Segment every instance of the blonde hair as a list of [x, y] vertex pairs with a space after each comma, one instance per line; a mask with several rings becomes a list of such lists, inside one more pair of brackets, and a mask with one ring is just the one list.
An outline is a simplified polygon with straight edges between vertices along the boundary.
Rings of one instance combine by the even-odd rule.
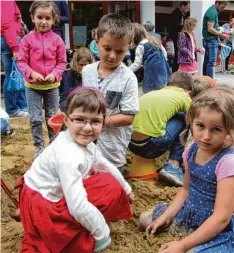
[[133, 23], [134, 35], [133, 42], [137, 47], [144, 38], [148, 40], [150, 44], [152, 44], [158, 48], [161, 49], [161, 44], [160, 40], [156, 38], [153, 36], [149, 35], [144, 26], [138, 23]]
[[94, 59], [92, 53], [91, 54], [90, 50], [85, 47], [80, 47], [79, 49], [75, 50], [75, 54], [74, 52], [73, 57], [71, 61], [70, 65], [72, 69], [72, 70], [76, 71], [77, 69], [77, 63], [82, 60], [88, 61], [89, 63], [90, 64], [94, 62]]
[[221, 85], [223, 86], [217, 86], [206, 89], [202, 91], [196, 96], [192, 102], [192, 104], [189, 109], [186, 116], [186, 120], [189, 125], [192, 125], [193, 122], [195, 117], [197, 117], [202, 109], [207, 108], [222, 113], [225, 127], [228, 131], [230, 135], [232, 138], [232, 146], [234, 143], [234, 89], [226, 85]]
[[33, 15], [34, 17], [37, 8], [50, 8], [51, 6], [52, 11], [52, 15], [54, 22], [55, 25], [58, 25], [60, 21], [58, 13], [56, 4], [54, 2], [50, 1], [34, 1], [31, 5], [29, 11], [32, 17]]
[[187, 18], [186, 18], [184, 22], [184, 26], [183, 30], [188, 32], [192, 32], [196, 26], [197, 22], [197, 19], [193, 17], [189, 17]]
[[193, 80], [193, 87], [191, 92], [190, 95], [193, 98], [194, 97], [203, 90], [211, 87], [211, 85], [208, 79], [203, 77], [194, 77]]

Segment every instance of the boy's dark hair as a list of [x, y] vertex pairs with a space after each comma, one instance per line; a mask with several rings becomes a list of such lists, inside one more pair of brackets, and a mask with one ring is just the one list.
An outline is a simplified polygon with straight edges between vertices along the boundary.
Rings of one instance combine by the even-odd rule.
[[183, 1], [180, 3], [180, 7], [185, 6], [186, 6], [190, 3], [187, 1]]
[[99, 39], [103, 37], [106, 34], [113, 36], [114, 36], [118, 39], [127, 38], [129, 41], [130, 44], [133, 38], [133, 28], [130, 20], [122, 15], [116, 14], [111, 13], [103, 16], [100, 21], [97, 30], [97, 38]]
[[107, 105], [104, 97], [102, 93], [98, 90], [93, 88], [84, 87], [80, 87], [74, 90], [68, 95], [66, 103], [65, 113], [68, 117], [76, 108], [81, 108], [84, 110], [82, 111], [87, 111], [92, 113], [103, 114], [103, 115], [105, 119]]
[[191, 74], [184, 72], [180, 72], [179, 71], [172, 73], [172, 74], [169, 79], [168, 84], [168, 86], [174, 86], [188, 90], [188, 91], [192, 91], [193, 89], [193, 84], [194, 82]]
[[57, 7], [55, 3], [51, 1], [41, 1], [35, 0], [37, 1], [34, 1], [31, 5], [29, 9], [29, 11], [32, 17], [33, 15], [34, 17], [35, 12], [37, 8], [47, 8], [51, 7], [52, 9], [52, 16], [54, 20], [54, 24], [57, 25], [59, 24], [60, 20], [58, 14], [58, 12]]

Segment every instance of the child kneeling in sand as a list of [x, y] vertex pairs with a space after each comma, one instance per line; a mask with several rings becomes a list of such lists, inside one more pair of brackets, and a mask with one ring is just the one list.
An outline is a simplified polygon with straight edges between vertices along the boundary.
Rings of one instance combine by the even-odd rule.
[[68, 96], [67, 101], [66, 115], [64, 121], [67, 129], [59, 133], [55, 140], [44, 150], [40, 156], [36, 158], [31, 167], [24, 176], [24, 184], [20, 196], [20, 201], [21, 219], [24, 227], [25, 233], [22, 243], [21, 252], [79, 252], [85, 253], [98, 252], [110, 245], [111, 241], [109, 228], [106, 222], [130, 218], [132, 214], [129, 202], [133, 201], [134, 196], [129, 185], [124, 179], [118, 169], [104, 158], [99, 152], [93, 141], [97, 139], [101, 132], [105, 120], [106, 110], [106, 104], [105, 99], [99, 90], [91, 88], [84, 88], [82, 87], [75, 90]]
[[174, 235], [185, 231], [188, 236], [179, 241], [175, 241], [164, 244], [159, 251], [161, 253], [221, 253], [234, 252], [234, 180], [234, 150], [233, 146], [234, 142], [234, 91], [231, 87], [225, 86], [216, 86], [201, 92], [194, 100], [188, 112], [187, 117], [188, 124], [190, 124], [193, 135], [194, 141], [184, 152], [183, 157], [185, 168], [185, 178], [183, 186], [179, 191], [171, 204], [157, 204], [154, 210], [141, 214], [140, 219], [141, 226], [147, 229], [147, 232], [155, 233], [166, 229]]
[[183, 186], [183, 174], [182, 169], [180, 166], [180, 162], [182, 162], [182, 155], [184, 148], [180, 141], [180, 135], [186, 126], [185, 115], [191, 103], [191, 97], [194, 97], [201, 89], [201, 87], [206, 88], [210, 87], [209, 83], [205, 80], [201, 81], [201, 84], [195, 90], [194, 88], [192, 76], [190, 74], [181, 72], [174, 72], [171, 76], [168, 82], [168, 86], [158, 90], [147, 93], [139, 99], [140, 113], [136, 115], [133, 124], [133, 131], [129, 148], [133, 153], [147, 159], [154, 159], [160, 156], [170, 149], [169, 160], [162, 170], [160, 172], [160, 177], [178, 186]]

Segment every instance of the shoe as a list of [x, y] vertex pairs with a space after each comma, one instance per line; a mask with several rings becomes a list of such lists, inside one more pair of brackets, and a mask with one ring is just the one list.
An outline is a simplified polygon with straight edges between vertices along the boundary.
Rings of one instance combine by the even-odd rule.
[[110, 246], [111, 242], [111, 238], [109, 236], [108, 238], [98, 241], [95, 242], [95, 247], [93, 251], [93, 253], [101, 252], [102, 251], [109, 246]]
[[18, 117], [25, 117], [29, 116], [29, 113], [28, 112], [21, 111], [11, 114], [9, 114], [10, 119], [11, 118]]
[[40, 145], [38, 147], [37, 145], [34, 155], [34, 159], [35, 159], [42, 153], [45, 148], [44, 146]]
[[15, 130], [9, 127], [5, 132], [4, 135], [11, 137], [15, 134]]
[[181, 168], [179, 167], [175, 168], [170, 164], [172, 163], [167, 163], [164, 167], [160, 172], [159, 174], [160, 178], [162, 178], [167, 181], [175, 185], [176, 186], [182, 186], [184, 181], [184, 175]]

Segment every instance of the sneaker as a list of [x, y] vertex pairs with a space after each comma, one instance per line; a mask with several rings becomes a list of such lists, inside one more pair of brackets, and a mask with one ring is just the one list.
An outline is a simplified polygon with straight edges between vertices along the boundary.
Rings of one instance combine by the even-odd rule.
[[11, 118], [18, 117], [25, 117], [29, 116], [29, 113], [28, 112], [21, 111], [11, 114], [9, 114], [10, 119]]
[[161, 179], [162, 178], [167, 181], [177, 186], [182, 186], [184, 181], [184, 175], [181, 168], [179, 167], [175, 168], [170, 164], [172, 163], [167, 163], [164, 167], [160, 172], [159, 174]]
[[111, 238], [109, 236], [108, 238], [98, 241], [95, 242], [95, 246], [93, 252], [94, 253], [103, 251], [103, 250], [109, 246], [110, 246], [111, 242]]
[[11, 137], [15, 134], [15, 130], [9, 127], [5, 132], [4, 135]]
[[42, 153], [45, 148], [44, 146], [40, 145], [38, 147], [37, 145], [34, 155], [34, 159], [35, 159]]

